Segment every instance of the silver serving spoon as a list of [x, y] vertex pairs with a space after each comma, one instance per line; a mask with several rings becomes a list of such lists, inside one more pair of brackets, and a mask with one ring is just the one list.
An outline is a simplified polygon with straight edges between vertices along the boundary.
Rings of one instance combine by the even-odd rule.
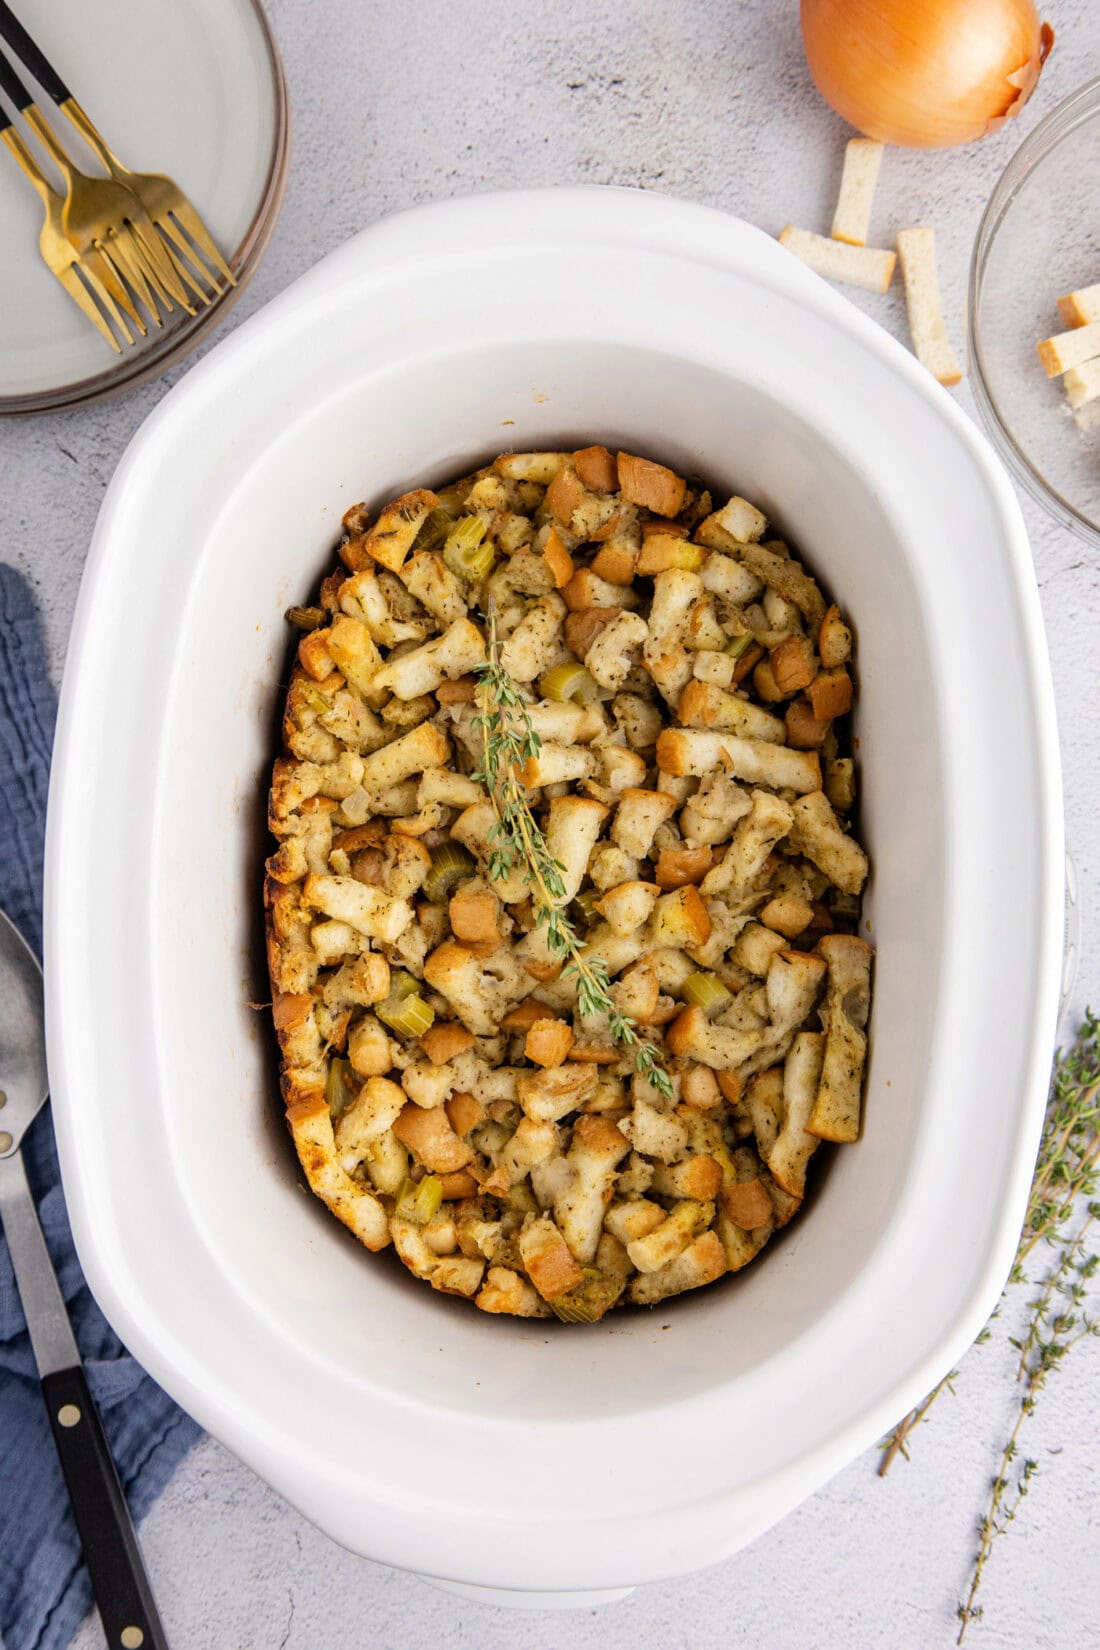
[[81, 1359], [35, 1209], [20, 1150], [27, 1129], [48, 1097], [42, 975], [38, 960], [8, 917], [0, 910], [0, 1214], [27, 1323], [49, 1421], [68, 1490], [98, 1610], [110, 1650], [168, 1650], [123, 1491], [83, 1371]]

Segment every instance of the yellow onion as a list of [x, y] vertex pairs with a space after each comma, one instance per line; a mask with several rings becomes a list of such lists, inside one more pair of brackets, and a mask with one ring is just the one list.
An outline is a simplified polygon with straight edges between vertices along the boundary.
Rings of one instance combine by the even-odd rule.
[[826, 101], [846, 120], [868, 136], [895, 146], [948, 147], [979, 139], [1019, 112], [1033, 89], [1055, 38], [1050, 26], [1041, 22], [1032, 0], [801, 0], [801, 25], [812, 78]]

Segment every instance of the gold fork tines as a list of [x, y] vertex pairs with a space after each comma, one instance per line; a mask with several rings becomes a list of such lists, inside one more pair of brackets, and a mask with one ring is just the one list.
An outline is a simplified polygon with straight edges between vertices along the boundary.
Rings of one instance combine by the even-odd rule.
[[197, 211], [173, 179], [159, 174], [145, 174], [132, 171], [114, 154], [77, 100], [70, 95], [59, 106], [117, 183], [125, 186], [138, 199], [151, 221], [170, 244], [167, 249], [179, 273], [207, 304], [213, 300], [204, 288], [196, 288], [192, 268], [214, 289], [214, 296], [220, 292], [219, 277], [234, 287], [236, 279]]
[[[76, 167], [42, 113], [32, 101], [23, 106], [23, 115], [64, 176], [67, 188], [62, 221], [62, 229], [118, 305], [144, 335], [147, 327], [133, 299], [143, 306], [157, 328], [163, 324], [162, 312], [171, 313], [174, 296], [186, 309], [190, 307], [172, 271], [164, 280], [137, 232], [149, 222], [139, 204], [125, 188], [113, 180], [92, 177]], [[153, 238], [152, 226], [148, 223], [147, 236]]]
[[115, 351], [121, 354], [121, 346], [109, 323], [113, 322], [127, 343], [133, 345], [134, 338], [123, 316], [95, 273], [86, 267], [62, 228], [64, 200], [49, 184], [20, 137], [9, 125], [0, 132], [0, 137], [28, 178], [43, 202], [45, 216], [39, 239], [40, 251], [44, 261], [60, 283]]

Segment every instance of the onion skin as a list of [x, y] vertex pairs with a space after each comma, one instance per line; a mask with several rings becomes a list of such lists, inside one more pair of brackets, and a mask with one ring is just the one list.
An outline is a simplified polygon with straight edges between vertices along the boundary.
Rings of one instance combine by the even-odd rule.
[[1040, 20], [1032, 0], [801, 0], [801, 23], [808, 64], [818, 91], [837, 112], [865, 135], [893, 145], [925, 148], [950, 147], [971, 142], [994, 130], [1019, 111], [1034, 88], [1055, 36]]

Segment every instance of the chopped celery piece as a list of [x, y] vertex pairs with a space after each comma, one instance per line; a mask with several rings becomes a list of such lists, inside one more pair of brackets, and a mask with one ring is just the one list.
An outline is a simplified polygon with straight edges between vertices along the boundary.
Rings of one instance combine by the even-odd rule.
[[547, 1302], [560, 1321], [572, 1323], [592, 1323], [598, 1321], [614, 1303], [622, 1291], [625, 1280], [613, 1278], [592, 1267], [584, 1267], [583, 1281], [572, 1289]]
[[331, 711], [333, 707], [331, 702], [318, 688], [308, 681], [304, 681], [302, 685], [302, 695], [308, 705], [319, 715]]
[[431, 864], [423, 885], [424, 891], [429, 901], [435, 904], [445, 903], [459, 884], [472, 876], [476, 869], [475, 860], [468, 850], [457, 842], [448, 840], [437, 845], [431, 851]]
[[399, 1036], [418, 1037], [428, 1030], [435, 1020], [434, 1011], [417, 992], [398, 1000], [391, 997], [375, 1008], [376, 1016]]
[[485, 542], [486, 525], [476, 516], [465, 516], [454, 523], [447, 535], [442, 552], [444, 562], [454, 574], [471, 582], [477, 582], [490, 571], [493, 561], [493, 547]]
[[356, 1092], [349, 1081], [350, 1067], [346, 1059], [332, 1057], [329, 1062], [326, 1078], [326, 1099], [331, 1117], [336, 1120], [352, 1101]]
[[462, 514], [463, 504], [463, 492], [460, 488], [454, 487], [445, 489], [437, 494], [438, 502], [437, 508], [454, 521]]
[[301, 630], [307, 632], [315, 630], [324, 625], [328, 616], [321, 607], [312, 607], [292, 606], [285, 613], [286, 620]]
[[442, 1183], [435, 1175], [427, 1174], [417, 1183], [406, 1176], [397, 1199], [395, 1213], [401, 1218], [420, 1224], [427, 1224], [439, 1210], [442, 1200]]
[[724, 984], [712, 973], [696, 972], [688, 976], [681, 989], [682, 998], [689, 1003], [700, 1008], [708, 1018], [713, 1018], [729, 1006], [733, 999], [732, 994]]
[[446, 510], [437, 507], [431, 511], [425, 519], [414, 542], [413, 548], [414, 552], [435, 550], [441, 546], [447, 537], [453, 524], [453, 518]]
[[598, 695], [598, 684], [585, 667], [577, 662], [566, 662], [553, 667], [542, 676], [539, 683], [541, 696], [554, 702], [574, 702], [584, 706], [591, 704]]
[[601, 896], [598, 890], [593, 888], [585, 890], [577, 895], [573, 903], [573, 907], [578, 913], [578, 925], [586, 932], [595, 927], [601, 920], [600, 914], [596, 909], [596, 902]]
[[741, 657], [753, 643], [754, 638], [750, 632], [746, 632], [733, 638], [727, 645], [725, 651], [728, 655], [736, 659]]

